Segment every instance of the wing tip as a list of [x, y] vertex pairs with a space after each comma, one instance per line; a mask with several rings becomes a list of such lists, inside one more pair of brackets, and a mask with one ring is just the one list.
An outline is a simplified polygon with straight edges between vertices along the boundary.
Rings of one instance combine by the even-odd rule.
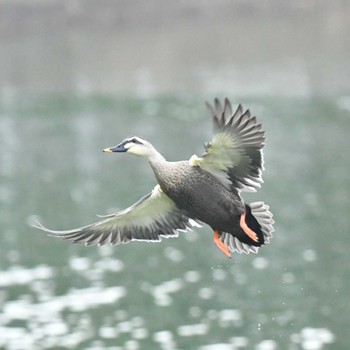
[[49, 233], [51, 230], [47, 228], [43, 225], [37, 220], [36, 219], [34, 223], [30, 225], [31, 227], [45, 232]]
[[211, 104], [207, 101], [205, 101], [205, 104], [212, 118], [216, 117], [215, 116], [215, 112]]
[[219, 98], [215, 96], [213, 105], [206, 101], [205, 100], [205, 104], [210, 113], [212, 117], [216, 122], [216, 124], [220, 124], [222, 121], [223, 126], [227, 124], [231, 123], [235, 120], [244, 116], [251, 117], [251, 114], [248, 108], [245, 112], [241, 103], [239, 103], [235, 111], [233, 113], [231, 102], [229, 98], [225, 97], [222, 104]]

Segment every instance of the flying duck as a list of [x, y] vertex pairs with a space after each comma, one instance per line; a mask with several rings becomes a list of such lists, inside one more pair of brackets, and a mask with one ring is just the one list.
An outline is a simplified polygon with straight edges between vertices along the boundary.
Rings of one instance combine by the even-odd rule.
[[70, 230], [57, 231], [48, 229], [38, 222], [33, 226], [52, 236], [78, 243], [105, 245], [106, 244], [116, 245], [133, 241], [159, 242], [162, 237], [175, 237], [181, 232], [204, 223], [210, 226], [214, 232], [214, 242], [223, 253], [230, 257], [232, 252], [244, 253], [257, 252], [259, 247], [270, 242], [272, 235], [274, 222], [268, 205], [260, 201], [248, 204], [241, 197], [241, 191], [256, 191], [262, 184], [263, 156], [262, 151], [265, 139], [265, 134], [261, 126], [248, 110], [244, 111], [240, 104], [234, 113], [227, 97], [223, 104], [216, 98], [213, 106], [207, 103], [214, 127], [212, 140], [205, 144], [205, 153], [201, 156], [193, 155], [189, 160], [169, 162], [149, 142], [137, 136], [126, 138], [116, 146], [104, 149], [103, 152], [129, 153], [146, 158], [154, 172], [157, 184], [151, 192], [126, 209], [113, 214], [102, 216], [98, 222]]

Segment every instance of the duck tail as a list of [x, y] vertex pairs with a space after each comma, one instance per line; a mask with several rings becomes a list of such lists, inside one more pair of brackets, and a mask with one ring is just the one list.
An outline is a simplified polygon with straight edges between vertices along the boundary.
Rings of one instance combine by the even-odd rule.
[[249, 204], [245, 204], [246, 208], [246, 212], [242, 215], [240, 224], [241, 228], [240, 234], [233, 234], [225, 232], [222, 232], [220, 239], [232, 252], [243, 253], [247, 254], [252, 253], [257, 253], [260, 246], [268, 244], [272, 236], [274, 220], [272, 218], [272, 214], [269, 210], [269, 206], [262, 202], [254, 202]]
[[246, 213], [245, 220], [248, 227], [257, 234], [258, 238], [258, 245], [260, 246], [264, 244], [268, 244], [272, 237], [272, 233], [274, 230], [273, 225], [274, 221], [272, 217], [272, 213], [269, 210], [269, 206], [260, 200], [259, 202], [254, 202], [246, 205]]

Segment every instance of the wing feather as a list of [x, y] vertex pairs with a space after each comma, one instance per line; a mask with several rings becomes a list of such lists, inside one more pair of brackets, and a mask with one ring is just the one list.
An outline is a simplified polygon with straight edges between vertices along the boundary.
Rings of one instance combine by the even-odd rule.
[[100, 245], [108, 244], [117, 245], [123, 243], [127, 243], [134, 240], [151, 241], [155, 242], [161, 240], [161, 237], [173, 237], [178, 235], [178, 230], [185, 230], [193, 225], [191, 219], [180, 209], [176, 205], [157, 185], [152, 192], [145, 196], [128, 208], [114, 214], [103, 216], [101, 220], [95, 223], [85, 226], [70, 230], [57, 231], [48, 229], [38, 222], [34, 227], [38, 228], [51, 236], [71, 241], [74, 243], [83, 243], [87, 245], [97, 244]]
[[261, 125], [257, 122], [256, 117], [252, 116], [249, 110], [244, 111], [240, 104], [233, 114], [231, 102], [226, 98], [224, 102], [224, 108], [218, 99], [214, 99], [214, 106], [206, 103], [213, 119], [214, 133], [211, 141], [205, 144], [205, 154], [194, 164], [210, 172], [227, 186], [227, 179], [228, 179], [232, 190], [237, 191], [241, 190], [254, 191], [259, 187], [262, 182], [261, 174], [263, 169], [263, 159], [262, 148], [264, 147], [265, 133], [262, 129]]

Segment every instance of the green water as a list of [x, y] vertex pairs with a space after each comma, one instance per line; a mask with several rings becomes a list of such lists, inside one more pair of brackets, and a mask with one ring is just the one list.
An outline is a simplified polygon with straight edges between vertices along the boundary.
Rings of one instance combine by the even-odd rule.
[[95, 221], [95, 215], [124, 208], [151, 190], [156, 182], [146, 162], [138, 158], [120, 154], [103, 154], [102, 149], [117, 143], [127, 136], [138, 135], [148, 139], [170, 160], [183, 159], [202, 152], [202, 144], [211, 137], [211, 125], [201, 97], [122, 98], [105, 95], [26, 94], [16, 96], [0, 106], [0, 267], [0, 349], [110, 349], [200, 349], [204, 350], [249, 349], [348, 349], [350, 338], [348, 330], [350, 309], [349, 303], [348, 228], [350, 178], [349, 174], [350, 124], [349, 112], [342, 98], [280, 98], [255, 96], [236, 98], [233, 103], [241, 102], [257, 114], [267, 133], [265, 160], [264, 185], [259, 192], [245, 196], [248, 201], [263, 200], [270, 205], [276, 222], [273, 240], [256, 255], [233, 255], [232, 259], [227, 258], [212, 244], [212, 233], [205, 227], [156, 244], [138, 242], [116, 247], [85, 247], [49, 238], [28, 226], [37, 218], [49, 227], [63, 230]]

